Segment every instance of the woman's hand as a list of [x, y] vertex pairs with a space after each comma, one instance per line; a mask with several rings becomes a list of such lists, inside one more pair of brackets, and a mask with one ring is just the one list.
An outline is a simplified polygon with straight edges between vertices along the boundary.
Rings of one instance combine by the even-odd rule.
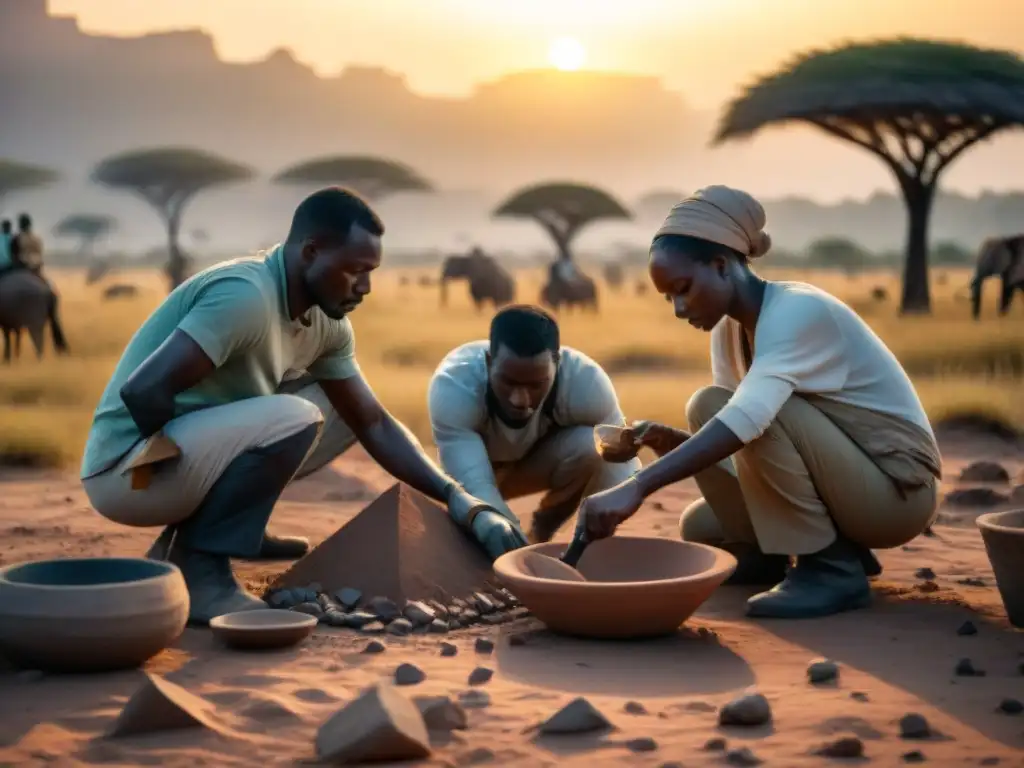
[[659, 457], [663, 456], [676, 448], [692, 436], [688, 432], [662, 424], [650, 421], [641, 421], [633, 424], [631, 428], [635, 435], [634, 442], [639, 447], [648, 447]]
[[640, 507], [644, 498], [636, 481], [631, 478], [610, 489], [586, 497], [580, 505], [577, 526], [583, 530], [588, 541], [593, 541], [611, 536], [619, 525], [631, 517]]

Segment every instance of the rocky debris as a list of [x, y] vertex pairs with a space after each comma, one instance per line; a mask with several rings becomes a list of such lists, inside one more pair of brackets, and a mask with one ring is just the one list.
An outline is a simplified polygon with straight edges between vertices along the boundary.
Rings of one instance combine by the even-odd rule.
[[713, 737], [715, 738], [708, 739], [703, 746], [703, 751], [725, 751], [727, 747], [727, 739], [720, 737]]
[[998, 711], [1004, 714], [1014, 715], [1021, 714], [1024, 710], [1024, 703], [1016, 699], [1010, 698], [1005, 698], [1000, 703], [998, 707]]
[[365, 654], [376, 654], [384, 652], [386, 650], [386, 646], [378, 640], [370, 640], [364, 648], [362, 652]]
[[925, 755], [919, 750], [913, 750], [905, 753], [900, 757], [904, 762], [911, 763], [919, 763], [925, 761]]
[[957, 634], [961, 636], [972, 636], [977, 634], [978, 632], [976, 625], [971, 620], [966, 620], [957, 628]]
[[967, 577], [956, 580], [958, 584], [966, 586], [979, 587], [985, 587], [986, 585], [983, 579], [975, 577]]
[[726, 762], [730, 765], [737, 766], [755, 766], [764, 762], [759, 758], [747, 747], [741, 747], [741, 748], [730, 750], [726, 753], [725, 758]]
[[421, 683], [426, 679], [426, 675], [421, 669], [410, 663], [402, 663], [396, 669], [394, 675], [394, 681], [396, 685], [415, 685]]
[[440, 645], [440, 655], [443, 657], [451, 657], [456, 655], [459, 649], [454, 644], [447, 642], [442, 642]]
[[446, 633], [450, 630], [450, 626], [447, 621], [440, 619], [434, 619], [428, 626], [428, 631], [435, 634], [442, 634]]
[[475, 686], [484, 684], [490, 681], [493, 676], [493, 670], [485, 667], [476, 667], [470, 674], [468, 678], [468, 684], [471, 686]]
[[658, 745], [654, 738], [648, 737], [640, 737], [627, 740], [624, 746], [630, 751], [636, 753], [644, 753], [658, 750]]
[[808, 667], [807, 672], [808, 680], [813, 684], [829, 682], [836, 680], [839, 675], [839, 668], [837, 663], [831, 660], [825, 659], [814, 660]]
[[869, 697], [867, 693], [859, 691], [851, 692], [850, 697], [856, 701], [865, 702], [869, 701]]
[[361, 611], [357, 611], [346, 615], [346, 621], [348, 626], [352, 628], [359, 629], [369, 624], [376, 622], [377, 618], [373, 614]]
[[413, 699], [421, 714], [428, 729], [438, 731], [464, 730], [468, 728], [468, 717], [464, 708], [448, 696], [422, 696]]
[[948, 505], [962, 507], [979, 507], [986, 508], [998, 506], [1009, 501], [1009, 497], [990, 488], [984, 487], [974, 487], [972, 488], [954, 489], [945, 495], [944, 502]]
[[348, 620], [348, 615], [341, 611], [332, 609], [327, 611], [321, 619], [322, 623], [332, 627], [341, 628], [349, 627]]
[[954, 672], [956, 676], [978, 677], [985, 676], [985, 671], [975, 668], [972, 661], [968, 658], [962, 658], [957, 662]]
[[117, 718], [106, 734], [106, 738], [117, 738], [185, 728], [203, 727], [218, 732], [222, 732], [216, 716], [216, 710], [212, 703], [157, 675], [144, 671], [145, 680], [125, 704]]
[[494, 600], [483, 593], [478, 592], [473, 594], [472, 599], [472, 604], [481, 616], [489, 614], [498, 610], [498, 606]]
[[374, 620], [364, 625], [359, 630], [365, 634], [381, 634], [385, 632], [386, 627], [382, 622]]
[[413, 623], [405, 618], [397, 618], [386, 625], [386, 632], [389, 634], [399, 636], [404, 636], [410, 634], [413, 630]]
[[582, 697], [577, 697], [540, 724], [538, 728], [539, 732], [547, 735], [560, 734], [574, 734], [591, 732], [611, 728], [612, 724], [586, 699]]
[[335, 600], [347, 610], [351, 611], [357, 607], [362, 597], [362, 592], [357, 589], [349, 587], [345, 587], [338, 590], [334, 593]]
[[822, 746], [814, 752], [821, 756], [836, 758], [859, 758], [864, 756], [864, 745], [861, 739], [857, 737], [841, 737]]
[[318, 593], [316, 601], [325, 613], [334, 610], [343, 610], [341, 605], [334, 601], [332, 597], [325, 593]]
[[494, 642], [489, 639], [480, 637], [475, 640], [475, 649], [477, 653], [486, 654], [492, 653], [494, 649]]
[[509, 645], [512, 647], [517, 647], [526, 645], [527, 641], [525, 636], [518, 634], [514, 634], [509, 637]]
[[970, 464], [963, 469], [959, 477], [959, 482], [970, 483], [1010, 483], [1010, 473], [1001, 465], [995, 462], [987, 461], [979, 461]]
[[633, 715], [644, 715], [648, 714], [648, 711], [642, 703], [637, 701], [627, 701], [623, 708], [624, 712]]
[[936, 575], [933, 569], [929, 567], [923, 567], [915, 570], [915, 578], [926, 580], [935, 580]]
[[725, 726], [758, 726], [769, 722], [772, 718], [770, 704], [764, 695], [755, 692], [743, 695], [729, 702], [719, 710], [719, 724]]
[[402, 611], [394, 601], [388, 598], [378, 596], [370, 599], [365, 606], [366, 611], [372, 614], [385, 624], [398, 618], [402, 615]]
[[292, 608], [293, 611], [307, 614], [315, 617], [319, 619], [325, 615], [325, 612], [318, 602], [314, 601], [304, 602]]
[[411, 601], [407, 603], [402, 612], [405, 618], [415, 626], [429, 626], [437, 617], [436, 612], [428, 605], [420, 601]]
[[930, 726], [925, 717], [917, 713], [908, 713], [901, 718], [899, 722], [900, 737], [906, 739], [921, 739], [928, 738], [931, 734]]
[[454, 764], [460, 768], [464, 766], [473, 766], [493, 762], [496, 758], [494, 751], [486, 747], [478, 747], [461, 754], [457, 755]]
[[466, 691], [459, 693], [457, 698], [463, 707], [470, 709], [476, 709], [488, 707], [491, 702], [489, 694], [485, 691], [478, 689], [471, 689]]
[[371, 687], [330, 717], [318, 730], [315, 741], [317, 759], [322, 762], [339, 764], [378, 761], [398, 761], [420, 759], [430, 756], [429, 734], [424, 719], [416, 705], [386, 684], [378, 684]]

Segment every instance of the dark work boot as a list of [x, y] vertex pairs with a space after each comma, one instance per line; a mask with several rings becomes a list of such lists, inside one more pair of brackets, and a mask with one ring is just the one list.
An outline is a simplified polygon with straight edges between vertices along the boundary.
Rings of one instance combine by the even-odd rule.
[[768, 586], [777, 584], [785, 578], [790, 562], [789, 555], [765, 554], [756, 545], [741, 543], [723, 543], [714, 545], [731, 553], [737, 560], [737, 566], [734, 572], [723, 584], [725, 585]]
[[168, 559], [181, 570], [189, 593], [190, 602], [189, 623], [205, 625], [214, 617], [229, 613], [268, 608], [263, 600], [247, 591], [235, 578], [232, 571], [229, 557], [225, 555], [205, 553], [187, 549], [176, 544], [172, 548]]
[[838, 539], [819, 553], [797, 556], [796, 563], [781, 582], [770, 590], [752, 596], [747, 602], [747, 615], [756, 618], [807, 618], [824, 616], [848, 610], [866, 607], [870, 604], [871, 590], [862, 562], [861, 547], [843, 538]]

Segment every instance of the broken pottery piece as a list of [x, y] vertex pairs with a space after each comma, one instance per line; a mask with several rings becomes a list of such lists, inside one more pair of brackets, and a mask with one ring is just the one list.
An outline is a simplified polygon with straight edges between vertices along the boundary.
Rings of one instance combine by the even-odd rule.
[[189, 596], [180, 569], [170, 563], [142, 558], [103, 558], [68, 558], [15, 564], [0, 568], [0, 652], [17, 666], [53, 672], [97, 672], [137, 667], [176, 641], [185, 629], [189, 610]]
[[318, 730], [315, 740], [316, 755], [321, 762], [340, 764], [368, 762], [414, 760], [429, 756], [431, 752], [427, 727], [418, 706], [387, 684], [378, 684], [369, 688], [329, 718]]
[[1024, 559], [1024, 509], [984, 514], [976, 519], [994, 574], [998, 590], [1010, 623], [1016, 627], [1024, 627], [1024, 568], [1020, 567]]
[[638, 449], [636, 442], [637, 436], [634, 430], [628, 427], [606, 424], [601, 424], [594, 427], [594, 438], [596, 451], [605, 461], [613, 463], [621, 463], [631, 460], [637, 455]]
[[537, 552], [529, 552], [523, 560], [523, 568], [525, 572], [539, 579], [549, 579], [573, 581], [586, 581], [585, 577], [576, 569], [556, 558]]
[[176, 729], [200, 727], [223, 733], [223, 725], [218, 722], [215, 706], [210, 702], [159, 676], [145, 672], [145, 680], [126, 703], [115, 721], [106, 734], [106, 738], [118, 738]]
[[210, 620], [209, 625], [212, 632], [228, 646], [236, 649], [257, 650], [277, 649], [292, 646], [300, 642], [313, 633], [318, 623], [318, 617], [297, 611], [267, 609], [236, 612], [222, 615]]
[[726, 551], [706, 545], [663, 538], [615, 536], [589, 544], [577, 567], [586, 581], [539, 578], [528, 568], [532, 554], [557, 556], [565, 544], [554, 542], [533, 545], [508, 552], [496, 560], [493, 567], [496, 577], [534, 616], [555, 632], [582, 637], [607, 638], [637, 638], [671, 634], [677, 630], [735, 570], [737, 560]]

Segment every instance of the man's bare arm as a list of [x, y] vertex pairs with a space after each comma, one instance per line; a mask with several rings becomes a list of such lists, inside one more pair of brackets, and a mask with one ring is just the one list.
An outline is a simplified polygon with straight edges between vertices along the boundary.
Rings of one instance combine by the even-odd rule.
[[176, 395], [198, 384], [215, 370], [214, 363], [191, 337], [181, 330], [176, 330], [131, 375], [120, 390], [121, 398], [144, 438], [149, 437], [158, 431], [175, 416], [174, 400]]
[[320, 384], [334, 409], [350, 428], [371, 457], [394, 477], [439, 502], [446, 503], [455, 484], [429, 457], [408, 430], [385, 409], [360, 373], [347, 378], [320, 380]]

